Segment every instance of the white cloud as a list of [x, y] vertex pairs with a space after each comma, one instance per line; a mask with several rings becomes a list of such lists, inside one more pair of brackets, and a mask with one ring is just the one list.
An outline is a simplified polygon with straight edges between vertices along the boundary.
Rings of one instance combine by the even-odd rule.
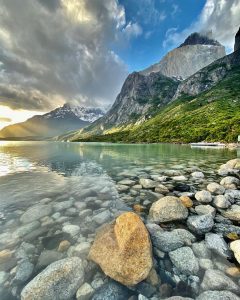
[[5, 105], [15, 109], [46, 110], [51, 109], [66, 102], [76, 102], [88, 105], [107, 105], [113, 102], [127, 73], [127, 67], [121, 60], [108, 46], [118, 38], [124, 28], [128, 31], [129, 36], [135, 36], [141, 33], [140, 25], [134, 23], [126, 26], [125, 13], [124, 7], [120, 5], [117, 0], [0, 0], [0, 105]]
[[214, 39], [215, 38], [226, 47], [228, 51], [232, 51], [234, 44], [234, 38], [240, 24], [240, 0], [207, 0], [201, 13], [199, 16], [197, 21], [192, 24], [184, 30], [180, 32], [167, 32], [166, 39], [163, 43], [164, 46], [175, 47], [182, 43], [187, 36], [193, 32], [206, 32], [212, 30]]
[[122, 31], [127, 38], [129, 39], [133, 37], [136, 37], [142, 34], [143, 32], [142, 28], [141, 27], [138, 23], [135, 23], [129, 22]]

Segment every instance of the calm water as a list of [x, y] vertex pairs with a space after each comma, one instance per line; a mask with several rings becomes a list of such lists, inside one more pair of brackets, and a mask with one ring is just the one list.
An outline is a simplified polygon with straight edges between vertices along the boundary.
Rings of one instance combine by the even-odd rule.
[[[39, 256], [42, 249], [41, 241], [44, 236], [50, 236], [62, 229], [62, 223], [80, 224], [82, 219], [76, 218], [76, 208], [71, 207], [64, 215], [61, 210], [55, 221], [54, 215], [41, 219], [42, 231], [33, 228], [34, 234], [30, 232], [21, 224], [20, 217], [26, 209], [40, 202], [43, 203], [63, 201], [74, 199], [77, 208], [80, 201], [84, 202], [88, 196], [88, 204], [92, 211], [92, 215], [112, 206], [119, 198], [123, 198], [124, 193], [119, 195], [116, 183], [125, 177], [132, 178], [137, 174], [158, 174], [162, 170], [169, 169], [176, 170], [180, 172], [194, 167], [199, 168], [210, 178], [222, 163], [238, 156], [236, 150], [231, 151], [226, 149], [202, 149], [198, 148], [192, 149], [188, 146], [160, 144], [148, 145], [134, 145], [95, 143], [31, 142], [0, 142], [0, 251], [7, 248], [17, 251], [23, 241], [35, 243]], [[81, 229], [81, 240], [91, 241], [95, 228], [91, 227], [92, 221], [85, 216], [84, 225]], [[9, 272], [16, 262], [12, 260], [11, 264], [4, 264], [0, 271]], [[18, 287], [10, 286], [10, 291], [13, 287], [16, 296], [25, 284], [21, 283]], [[94, 204], [90, 204], [95, 196]], [[4, 286], [8, 286], [7, 278]]]
[[230, 159], [234, 158], [238, 155], [236, 150], [192, 148], [190, 146], [182, 145], [157, 144], [143, 145], [112, 144], [100, 143], [73, 143], [51, 142], [8, 142], [4, 141], [0, 143], [0, 208], [12, 205], [21, 206], [20, 202], [36, 202], [44, 197], [48, 197], [55, 194], [71, 193], [72, 188], [76, 194], [77, 182], [83, 178], [93, 184], [98, 180], [102, 179], [104, 185], [110, 184], [117, 178], [117, 174], [124, 172], [130, 173], [147, 167], [155, 169], [183, 169], [189, 167], [196, 166], [200, 168], [204, 171], [211, 170], [216, 170], [218, 166]]

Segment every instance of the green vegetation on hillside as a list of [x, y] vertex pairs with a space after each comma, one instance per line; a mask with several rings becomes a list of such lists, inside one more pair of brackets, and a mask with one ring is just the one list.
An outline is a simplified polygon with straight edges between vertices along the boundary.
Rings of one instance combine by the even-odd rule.
[[78, 141], [95, 141], [118, 142], [128, 142], [132, 143], [139, 142], [187, 142], [211, 141], [236, 142], [238, 134], [240, 136], [240, 67], [235, 67], [229, 72], [228, 76], [214, 87], [208, 91], [200, 94], [196, 97], [184, 96], [161, 109], [156, 116], [145, 122], [142, 125], [129, 127], [125, 130], [115, 128], [113, 133], [89, 137], [84, 139], [78, 139]]

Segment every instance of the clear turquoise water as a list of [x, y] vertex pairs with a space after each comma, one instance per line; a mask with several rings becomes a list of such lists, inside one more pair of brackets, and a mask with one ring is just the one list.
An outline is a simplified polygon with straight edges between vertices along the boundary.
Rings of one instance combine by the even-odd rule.
[[192, 148], [187, 145], [161, 144], [141, 144], [137, 145], [94, 143], [73, 143], [51, 142], [8, 142], [4, 141], [0, 143], [0, 207], [15, 203], [16, 204], [22, 201], [38, 201], [39, 197], [47, 196], [60, 191], [63, 193], [70, 189], [70, 185], [67, 182], [67, 178], [73, 177], [76, 181], [78, 176], [87, 176], [90, 182], [96, 180], [95, 176], [102, 177], [106, 180], [110, 181], [115, 179], [118, 173], [124, 171], [131, 172], [138, 168], [152, 167], [158, 169], [182, 169], [193, 166], [197, 166], [204, 170], [216, 170], [219, 165], [238, 155], [236, 150], [231, 151], [227, 149], [214, 149]]
[[[142, 174], [149, 175], [161, 174], [162, 170], [174, 170], [184, 174], [187, 169], [199, 168], [204, 172], [206, 181], [215, 179], [216, 171], [221, 164], [239, 155], [236, 150], [231, 151], [226, 149], [207, 149], [195, 148], [185, 145], [153, 144], [135, 145], [95, 143], [30, 142], [0, 142], [0, 250], [9, 249], [16, 253], [22, 242], [31, 242], [36, 248], [37, 254], [35, 258], [35, 265], [42, 248], [42, 239], [51, 236], [62, 228], [61, 221], [81, 226], [81, 238], [91, 241], [96, 229], [90, 217], [83, 220], [78, 216], [79, 210], [75, 208], [77, 215], [69, 215], [65, 210], [61, 212], [61, 216], [66, 219], [62, 221], [53, 219], [53, 215], [49, 215], [46, 219], [41, 219], [41, 227], [30, 232], [19, 235], [24, 226], [20, 220], [20, 216], [28, 209], [38, 203], [48, 202], [55, 203], [72, 199], [78, 203], [83, 202], [92, 197], [97, 199], [90, 207], [93, 215], [99, 213], [99, 208], [105, 210], [113, 208], [116, 214], [119, 210], [117, 203], [122, 203], [119, 199], [125, 201], [128, 206], [133, 204], [138, 196], [131, 195], [129, 203], [129, 194], [118, 194], [117, 183], [124, 178], [136, 178]], [[4, 285], [0, 283], [0, 296], [3, 300], [18, 299], [21, 289], [26, 284], [16, 284], [10, 280], [14, 275], [8, 275], [18, 262], [13, 258], [6, 264], [0, 264], [0, 271], [4, 271], [10, 279], [6, 279]], [[140, 195], [141, 202], [148, 201], [149, 194]], [[35, 269], [29, 280], [37, 274]], [[1, 291], [4, 288], [5, 296], [1, 296]], [[51, 223], [46, 223], [50, 218]], [[35, 237], [30, 236], [35, 233]], [[126, 202], [123, 197], [127, 198]]]

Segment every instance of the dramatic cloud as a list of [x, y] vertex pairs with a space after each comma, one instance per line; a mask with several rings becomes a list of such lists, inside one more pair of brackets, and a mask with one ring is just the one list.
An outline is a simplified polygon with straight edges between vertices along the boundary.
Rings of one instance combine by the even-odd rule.
[[118, 39], [118, 35], [124, 36], [128, 39], [140, 35], [142, 31], [141, 27], [136, 23], [126, 24], [124, 8], [115, 0], [0, 0], [0, 105], [5, 105], [14, 109], [45, 110], [51, 109], [66, 102], [74, 102], [87, 105], [107, 105], [113, 101], [121, 86], [127, 72], [126, 67], [116, 54], [108, 46]]
[[240, 25], [240, 0], [207, 0], [205, 5], [197, 21], [188, 28], [181, 32], [178, 32], [176, 28], [172, 28], [166, 32], [166, 39], [163, 44], [165, 46], [169, 46], [174, 47], [178, 45], [191, 33], [195, 31], [200, 32], [206, 32], [212, 30], [213, 37], [226, 46], [228, 52], [232, 51], [234, 44], [234, 38], [237, 31]]
[[10, 118], [2, 117], [0, 115], [0, 122], [4, 122], [8, 123], [12, 121]]

